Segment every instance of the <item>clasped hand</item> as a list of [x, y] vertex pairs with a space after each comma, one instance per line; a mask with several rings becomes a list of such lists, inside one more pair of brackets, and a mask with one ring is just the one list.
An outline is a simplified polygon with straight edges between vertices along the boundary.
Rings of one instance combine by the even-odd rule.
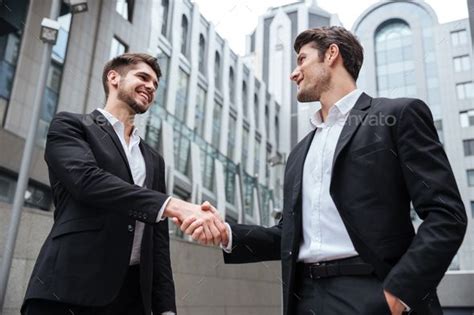
[[175, 199], [170, 200], [170, 206], [180, 210], [175, 215], [171, 215], [173, 222], [186, 234], [191, 236], [195, 240], [204, 245], [221, 245], [226, 246], [228, 242], [228, 234], [226, 225], [216, 209], [207, 201], [199, 206]]

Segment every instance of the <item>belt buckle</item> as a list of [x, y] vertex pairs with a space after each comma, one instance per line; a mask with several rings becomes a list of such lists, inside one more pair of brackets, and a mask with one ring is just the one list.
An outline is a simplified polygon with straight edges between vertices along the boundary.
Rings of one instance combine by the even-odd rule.
[[313, 273], [312, 271], [313, 267], [319, 267], [324, 266], [327, 264], [324, 262], [318, 262], [311, 264], [309, 268], [310, 268], [310, 279], [320, 279], [321, 277], [322, 276], [318, 275], [315, 277], [313, 277]]

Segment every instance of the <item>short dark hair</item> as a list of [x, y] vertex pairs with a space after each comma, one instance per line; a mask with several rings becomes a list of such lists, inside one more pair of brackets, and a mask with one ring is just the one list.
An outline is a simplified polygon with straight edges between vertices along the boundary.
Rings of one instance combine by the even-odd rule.
[[150, 55], [143, 53], [124, 53], [108, 61], [104, 67], [102, 77], [102, 81], [104, 90], [107, 98], [109, 93], [109, 89], [107, 83], [108, 81], [107, 76], [110, 70], [114, 70], [120, 73], [122, 76], [127, 74], [130, 69], [129, 68], [130, 65], [135, 65], [141, 62], [144, 62], [152, 68], [156, 74], [158, 81], [162, 75], [161, 70], [157, 58], [153, 57]]
[[299, 53], [301, 47], [309, 43], [313, 43], [319, 54], [322, 60], [324, 58], [324, 54], [331, 44], [336, 44], [338, 47], [342, 57], [344, 66], [355, 81], [357, 80], [363, 61], [363, 48], [362, 46], [354, 34], [340, 26], [325, 26], [306, 30], [299, 34], [295, 40], [294, 45], [295, 53]]

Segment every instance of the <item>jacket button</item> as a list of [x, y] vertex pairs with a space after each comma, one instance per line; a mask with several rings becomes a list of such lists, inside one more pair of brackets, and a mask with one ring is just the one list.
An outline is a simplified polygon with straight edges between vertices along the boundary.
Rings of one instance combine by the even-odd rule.
[[128, 230], [129, 232], [133, 232], [134, 231], [134, 227], [132, 225], [128, 225]]
[[288, 253], [290, 257], [292, 255], [292, 251], [290, 251]]

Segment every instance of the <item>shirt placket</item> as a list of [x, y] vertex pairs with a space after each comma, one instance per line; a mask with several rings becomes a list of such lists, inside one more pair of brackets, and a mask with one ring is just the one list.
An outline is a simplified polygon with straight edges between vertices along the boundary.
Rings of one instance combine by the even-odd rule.
[[321, 230], [321, 211], [322, 185], [322, 181], [323, 163], [327, 141], [328, 134], [328, 130], [327, 126], [323, 126], [321, 132], [320, 136], [321, 140], [321, 146], [322, 150], [315, 150], [315, 152], [318, 156], [316, 159], [315, 168], [313, 172], [313, 176], [315, 184], [315, 190], [317, 193], [315, 197], [312, 201], [313, 214], [312, 219], [312, 230], [315, 234], [313, 241], [311, 245], [311, 251], [315, 256], [320, 250], [322, 245], [321, 241], [322, 237]]

